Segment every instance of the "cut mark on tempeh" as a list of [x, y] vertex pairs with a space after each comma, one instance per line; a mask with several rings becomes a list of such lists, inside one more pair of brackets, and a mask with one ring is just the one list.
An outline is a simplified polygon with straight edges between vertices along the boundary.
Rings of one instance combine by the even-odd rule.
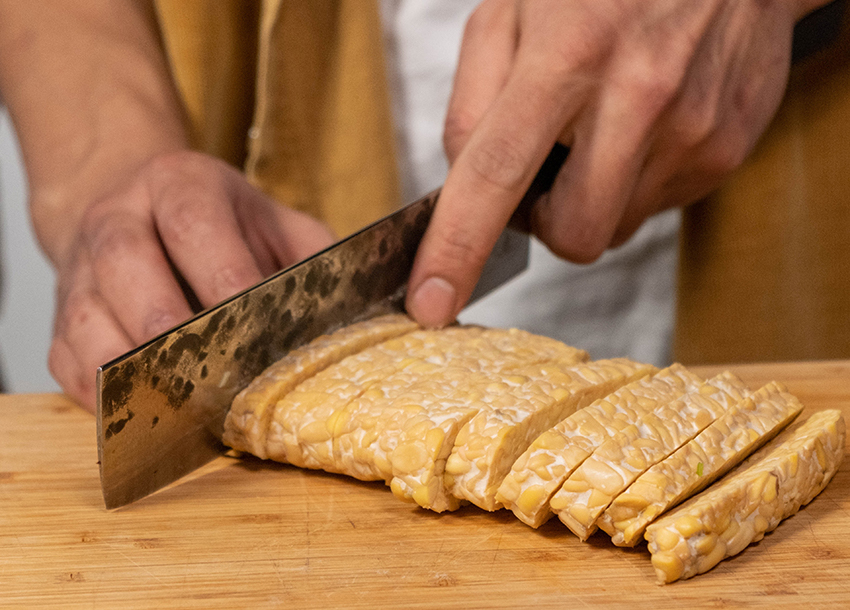
[[[339, 459], [340, 452], [350, 434], [357, 436], [349, 445], [364, 448], [364, 439], [371, 438], [371, 444], [380, 440], [393, 444], [392, 429], [382, 430], [384, 437], [373, 434], [377, 419], [382, 421], [381, 409], [389, 409], [399, 415], [392, 401], [403, 387], [417, 382], [417, 370], [424, 381], [441, 368], [458, 368], [470, 373], [497, 375], [535, 361], [577, 362], [587, 359], [587, 353], [550, 339], [515, 330], [490, 329], [468, 326], [434, 330], [419, 330], [385, 341], [345, 358], [298, 385], [276, 404], [267, 439], [266, 453], [270, 458], [300, 466], [347, 474], [361, 478], [383, 478], [389, 476], [386, 468], [377, 470], [365, 461]], [[351, 472], [345, 469], [352, 465], [357, 467]], [[341, 448], [335, 454], [335, 443]]]
[[546, 522], [553, 514], [548, 502], [575, 469], [618, 430], [637, 423], [643, 415], [700, 387], [704, 381], [680, 365], [674, 364], [650, 377], [637, 380], [580, 410], [537, 437], [528, 448], [515, 462], [500, 486], [495, 499], [512, 510], [521, 521], [535, 528]]
[[730, 386], [728, 375], [722, 375], [707, 382], [699, 388], [642, 416], [639, 422], [619, 430], [593, 452], [568, 478], [549, 503], [551, 507], [567, 527], [584, 541], [597, 529], [596, 522], [612, 501], [651, 466], [667, 457], [743, 399], [746, 386], [741, 382], [728, 393], [725, 388]]
[[[397, 496], [438, 512], [456, 509], [461, 503], [446, 493], [443, 478], [445, 464], [459, 430], [479, 411], [493, 408], [508, 395], [522, 391], [521, 384], [526, 379], [513, 371], [529, 366], [565, 367], [587, 360], [587, 353], [548, 338], [517, 330], [485, 329], [474, 327], [459, 327], [441, 331], [435, 335], [443, 343], [422, 353], [423, 364], [388, 378], [348, 405], [337, 429], [335, 444], [338, 471], [351, 473], [359, 478], [384, 479]], [[441, 367], [427, 371], [427, 363]], [[421, 370], [419, 378], [414, 373]]]
[[649, 375], [656, 371], [655, 367], [625, 359], [595, 361], [571, 367], [562, 367], [550, 364], [526, 366], [513, 371], [513, 375], [504, 379], [516, 381], [515, 387], [498, 388], [489, 408], [480, 410], [460, 431], [446, 465], [446, 485], [453, 496], [461, 500], [466, 500], [486, 510], [492, 511], [503, 506], [495, 498], [500, 485], [516, 460], [540, 434], [576, 411], [632, 381]]
[[793, 421], [803, 408], [800, 402], [775, 382], [760, 389], [749, 398], [744, 399], [668, 458], [654, 465], [637, 479], [626, 491], [613, 500], [598, 522], [599, 527], [611, 536], [615, 546], [633, 546], [642, 540], [646, 527], [661, 514], [714, 482]]

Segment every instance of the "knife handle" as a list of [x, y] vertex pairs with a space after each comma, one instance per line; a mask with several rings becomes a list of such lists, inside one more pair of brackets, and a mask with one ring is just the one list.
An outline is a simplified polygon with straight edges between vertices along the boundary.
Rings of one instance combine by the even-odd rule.
[[568, 156], [570, 148], [559, 143], [556, 143], [539, 170], [528, 190], [520, 202], [509, 222], [508, 227], [527, 233], [531, 233], [531, 212], [534, 205], [542, 196], [550, 190], [558, 173], [566, 160]]

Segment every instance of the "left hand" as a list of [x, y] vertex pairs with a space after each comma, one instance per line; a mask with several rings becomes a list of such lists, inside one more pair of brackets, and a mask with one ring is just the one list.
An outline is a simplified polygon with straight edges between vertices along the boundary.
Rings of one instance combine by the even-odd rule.
[[572, 147], [549, 195], [535, 205], [531, 218], [533, 232], [557, 255], [576, 262], [592, 262], [607, 248], [624, 243], [647, 217], [669, 207], [691, 203], [713, 190], [748, 154], [774, 114], [786, 87], [794, 23], [816, 4], [811, 0], [704, 0], [484, 0], [467, 23], [443, 140], [452, 167], [414, 265], [407, 300], [408, 311], [426, 326], [441, 326], [453, 320], [469, 297], [494, 244], [555, 142]]

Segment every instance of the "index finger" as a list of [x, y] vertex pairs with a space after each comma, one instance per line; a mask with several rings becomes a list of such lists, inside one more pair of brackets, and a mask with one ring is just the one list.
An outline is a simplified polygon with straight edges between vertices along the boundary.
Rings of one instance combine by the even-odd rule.
[[469, 298], [492, 248], [559, 136], [581, 107], [585, 96], [577, 91], [566, 95], [561, 83], [553, 82], [539, 69], [518, 65], [505, 87], [481, 120], [449, 173], [427, 231], [419, 248], [411, 275], [406, 305], [412, 316], [424, 326], [438, 327], [451, 322]]

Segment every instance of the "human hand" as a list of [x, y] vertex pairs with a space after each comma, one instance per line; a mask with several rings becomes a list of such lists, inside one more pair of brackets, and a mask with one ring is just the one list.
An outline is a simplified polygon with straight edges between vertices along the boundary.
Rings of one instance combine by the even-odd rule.
[[181, 277], [204, 309], [250, 286], [279, 269], [296, 262], [330, 244], [334, 238], [325, 225], [307, 215], [282, 207], [252, 187], [239, 171], [216, 159], [194, 152], [178, 152], [159, 156], [143, 167], [127, 185], [87, 206], [68, 251], [57, 263], [58, 285], [56, 322], [49, 357], [50, 372], [66, 392], [88, 409], [95, 409], [95, 368], [193, 315], [193, 311], [181, 287]]
[[453, 320], [471, 294], [485, 260], [541, 164], [557, 141], [572, 149], [551, 190], [531, 211], [531, 229], [556, 255], [577, 262], [593, 262], [606, 248], [624, 243], [647, 217], [669, 207], [690, 203], [709, 193], [744, 159], [772, 117], [782, 97], [787, 80], [793, 26], [797, 20], [824, 0], [765, 2], [757, 0], [650, 0], [485, 0], [467, 23], [443, 138], [452, 167], [414, 265], [407, 300], [408, 311], [423, 324], [438, 327]]

